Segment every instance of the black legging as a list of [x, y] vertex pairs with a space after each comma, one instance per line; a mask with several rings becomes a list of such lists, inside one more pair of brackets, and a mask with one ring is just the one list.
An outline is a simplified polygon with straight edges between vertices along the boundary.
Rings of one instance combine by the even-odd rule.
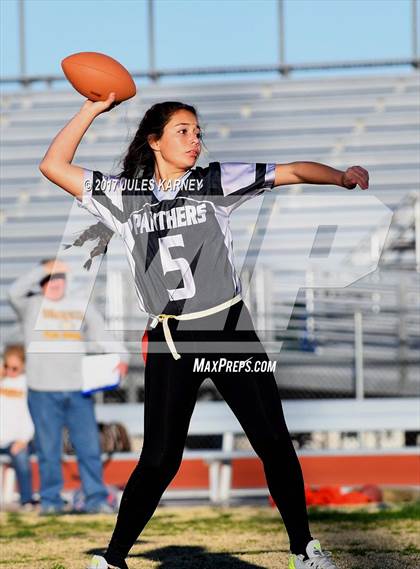
[[[148, 326], [149, 349], [146, 363], [145, 380], [144, 440], [140, 459], [129, 479], [123, 494], [116, 525], [105, 557], [110, 564], [126, 567], [124, 560], [135, 541], [153, 514], [163, 493], [179, 469], [189, 425], [200, 385], [209, 374], [192, 371], [195, 357], [206, 357], [212, 361], [222, 357], [233, 360], [269, 360], [255, 332], [246, 306], [241, 301], [223, 312], [200, 319], [180, 322], [172, 319], [169, 323], [176, 347], [182, 357], [175, 361], [166, 345], [161, 324], [152, 329]], [[285, 422], [281, 401], [273, 372], [224, 372], [210, 374], [215, 385], [238, 419], [255, 451], [262, 461], [269, 490], [281, 514], [289, 536], [291, 552], [304, 554], [306, 545], [312, 538], [309, 530], [301, 468]], [[229, 342], [242, 349], [241, 353], [223, 353], [217, 345], [217, 352], [204, 353], [202, 341], [208, 346], [214, 346], [216, 341], [224, 345]], [[152, 352], [152, 345], [159, 348], [160, 353]]]

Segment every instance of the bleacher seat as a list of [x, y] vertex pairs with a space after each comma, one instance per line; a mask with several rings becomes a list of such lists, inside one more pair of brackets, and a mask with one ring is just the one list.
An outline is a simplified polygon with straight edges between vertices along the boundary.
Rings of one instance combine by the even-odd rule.
[[[212, 161], [259, 161], [288, 162], [302, 160], [322, 162], [341, 169], [358, 163], [370, 171], [370, 196], [375, 196], [389, 207], [405, 230], [391, 231], [381, 258], [381, 269], [344, 289], [314, 289], [311, 316], [319, 348], [316, 353], [282, 352], [282, 357], [296, 364], [287, 368], [286, 385], [312, 388], [322, 377], [329, 364], [335, 365], [339, 376], [339, 357], [351, 359], [353, 352], [353, 314], [355, 306], [364, 306], [367, 316], [364, 323], [365, 357], [388, 362], [404, 355], [409, 373], [405, 383], [400, 383], [398, 365], [383, 371], [389, 393], [413, 394], [418, 388], [410, 363], [419, 344], [416, 328], [418, 324], [418, 301], [415, 297], [419, 268], [411, 242], [415, 224], [411, 216], [399, 216], [404, 200], [418, 190], [420, 181], [418, 152], [420, 139], [419, 72], [338, 77], [298, 78], [205, 83], [153, 84], [140, 87], [136, 97], [96, 120], [80, 145], [74, 162], [87, 168], [114, 173], [119, 171], [119, 161], [145, 110], [153, 103], [170, 99], [184, 101], [197, 106], [206, 146], [197, 164], [203, 166]], [[3, 94], [0, 123], [2, 133], [1, 166], [2, 206], [0, 221], [2, 235], [0, 289], [1, 324], [5, 333], [15, 322], [14, 314], [7, 305], [6, 292], [12, 280], [43, 258], [57, 252], [72, 202], [70, 197], [45, 179], [38, 170], [38, 164], [55, 134], [80, 107], [82, 100], [76, 92], [59, 90], [21, 91]], [[304, 195], [300, 209], [285, 216], [275, 197], [254, 199], [238, 209], [231, 218], [236, 257], [240, 265], [247, 252], [261, 204], [271, 208], [270, 231], [260, 255], [264, 284], [272, 312], [271, 324], [276, 328], [286, 313], [282, 288], [299, 268], [299, 253], [303, 250], [314, 213], [324, 197], [329, 196], [330, 224], [339, 224], [344, 236], [341, 245], [343, 253], [354, 255], [358, 245], [354, 241], [357, 230], [369, 226], [371, 211], [360, 192], [353, 192], [351, 205], [343, 211], [340, 205], [342, 188], [302, 185], [277, 188], [277, 195]], [[407, 304], [401, 305], [401, 270], [403, 270], [405, 301], [413, 297], [412, 311], [405, 316], [405, 346], [401, 348], [399, 322], [401, 312]], [[298, 335], [299, 331], [276, 329], [264, 339], [276, 342]], [[75, 220], [87, 226], [93, 219], [80, 209]], [[311, 369], [313, 381], [308, 382], [307, 363], [317, 360], [319, 373]], [[114, 259], [123, 263], [123, 247], [114, 251]], [[380, 382], [371, 380], [371, 393], [380, 393]], [[350, 386], [352, 371], [348, 369], [343, 383]], [[335, 394], [336, 385], [331, 380], [326, 389]], [[251, 301], [251, 310], [266, 311], [267, 307], [255, 306]], [[306, 291], [302, 290], [299, 297], [305, 302]]]

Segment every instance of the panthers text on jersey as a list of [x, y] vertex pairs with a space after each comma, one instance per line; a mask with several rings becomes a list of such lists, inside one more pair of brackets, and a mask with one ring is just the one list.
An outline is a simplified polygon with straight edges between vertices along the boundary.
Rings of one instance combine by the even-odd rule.
[[212, 162], [206, 167], [195, 167], [189, 170], [180, 178], [172, 182], [172, 187], [166, 190], [152, 177], [130, 180], [105, 175], [98, 171], [84, 170], [84, 187], [82, 201], [78, 203], [123, 238], [141, 310], [153, 315], [164, 314], [178, 315], [208, 309], [231, 299], [241, 291], [241, 285], [234, 266], [232, 237], [229, 225], [229, 217], [232, 211], [245, 201], [273, 187], [275, 178], [275, 164], [253, 163], [226, 163]]

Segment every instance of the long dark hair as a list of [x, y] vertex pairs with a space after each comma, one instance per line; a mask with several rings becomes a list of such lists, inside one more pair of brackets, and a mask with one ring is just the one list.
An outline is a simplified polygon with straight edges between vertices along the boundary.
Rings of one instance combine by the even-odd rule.
[[129, 179], [140, 177], [146, 172], [153, 172], [155, 159], [153, 151], [150, 146], [147, 139], [149, 135], [155, 135], [158, 140], [163, 134], [164, 128], [176, 111], [182, 110], [186, 110], [192, 113], [197, 117], [196, 109], [192, 106], [179, 102], [170, 101], [155, 104], [147, 110], [127, 151], [123, 161], [123, 169], [119, 176]]
[[[148, 175], [153, 175], [155, 160], [153, 151], [148, 142], [148, 135], [155, 135], [158, 140], [163, 134], [164, 128], [176, 111], [186, 110], [198, 116], [196, 109], [190, 105], [175, 101], [168, 101], [155, 104], [147, 110], [140, 123], [133, 139], [122, 161], [122, 170], [116, 177], [132, 179]], [[80, 234], [76, 240], [70, 245], [65, 245], [66, 248], [73, 246], [81, 246], [88, 240], [100, 239], [98, 243], [91, 252], [89, 260], [84, 265], [88, 270], [95, 256], [105, 253], [114, 232], [102, 223], [102, 221], [92, 225]]]

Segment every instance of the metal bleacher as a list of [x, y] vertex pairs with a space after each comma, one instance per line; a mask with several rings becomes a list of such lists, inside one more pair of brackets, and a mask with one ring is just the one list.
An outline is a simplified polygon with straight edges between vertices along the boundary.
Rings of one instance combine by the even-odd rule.
[[[261, 326], [263, 340], [275, 345], [284, 342], [278, 379], [285, 393], [302, 395], [306, 390], [336, 396], [353, 394], [354, 310], [364, 311], [365, 394], [390, 396], [418, 394], [419, 311], [418, 292], [420, 261], [414, 233], [420, 231], [418, 198], [420, 137], [419, 72], [395, 74], [258, 81], [139, 85], [138, 96], [96, 119], [80, 146], [73, 163], [92, 169], [113, 173], [119, 172], [118, 162], [134, 133], [139, 120], [151, 103], [177, 99], [196, 106], [204, 132], [205, 148], [197, 165], [204, 166], [211, 161], [271, 162], [282, 163], [303, 160], [322, 162], [341, 169], [358, 164], [370, 171], [370, 187], [367, 195], [358, 190], [348, 192], [339, 187], [299, 185], [279, 188], [267, 196], [257, 198], [237, 209], [232, 217], [235, 252], [240, 267], [245, 258], [249, 261], [249, 246], [258, 220], [269, 211], [269, 229], [258, 257], [258, 282], [251, 281], [248, 300]], [[57, 254], [74, 200], [41, 176], [37, 166], [55, 134], [78, 109], [83, 101], [75, 91], [19, 91], [2, 95], [1, 116], [1, 251], [0, 299], [3, 339], [16, 327], [16, 318], [5, 297], [10, 283], [40, 259]], [[364, 199], [374, 195], [394, 213], [377, 269], [346, 288], [322, 286], [309, 291], [301, 287], [292, 319], [298, 327], [281, 328], [291, 309], [283, 292], [298, 272], [317, 209], [328, 201], [328, 223], [342, 227], [341, 254], [349, 258], [360, 253], [358, 240], [365, 230], [370, 244], [374, 243], [376, 227], [371, 228], [375, 204]], [[125, 277], [127, 273], [122, 247], [115, 243], [110, 254]], [[83, 227], [89, 225], [90, 215], [78, 208], [71, 217]], [[286, 211], [278, 196], [297, 198], [299, 206]], [[299, 343], [303, 333], [309, 336], [310, 350]], [[103, 302], [104, 289], [99, 278], [98, 299]], [[129, 328], [142, 327], [139, 314]], [[72, 260], [85, 258], [80, 252], [74, 252]], [[134, 311], [126, 306], [126, 316]]]

